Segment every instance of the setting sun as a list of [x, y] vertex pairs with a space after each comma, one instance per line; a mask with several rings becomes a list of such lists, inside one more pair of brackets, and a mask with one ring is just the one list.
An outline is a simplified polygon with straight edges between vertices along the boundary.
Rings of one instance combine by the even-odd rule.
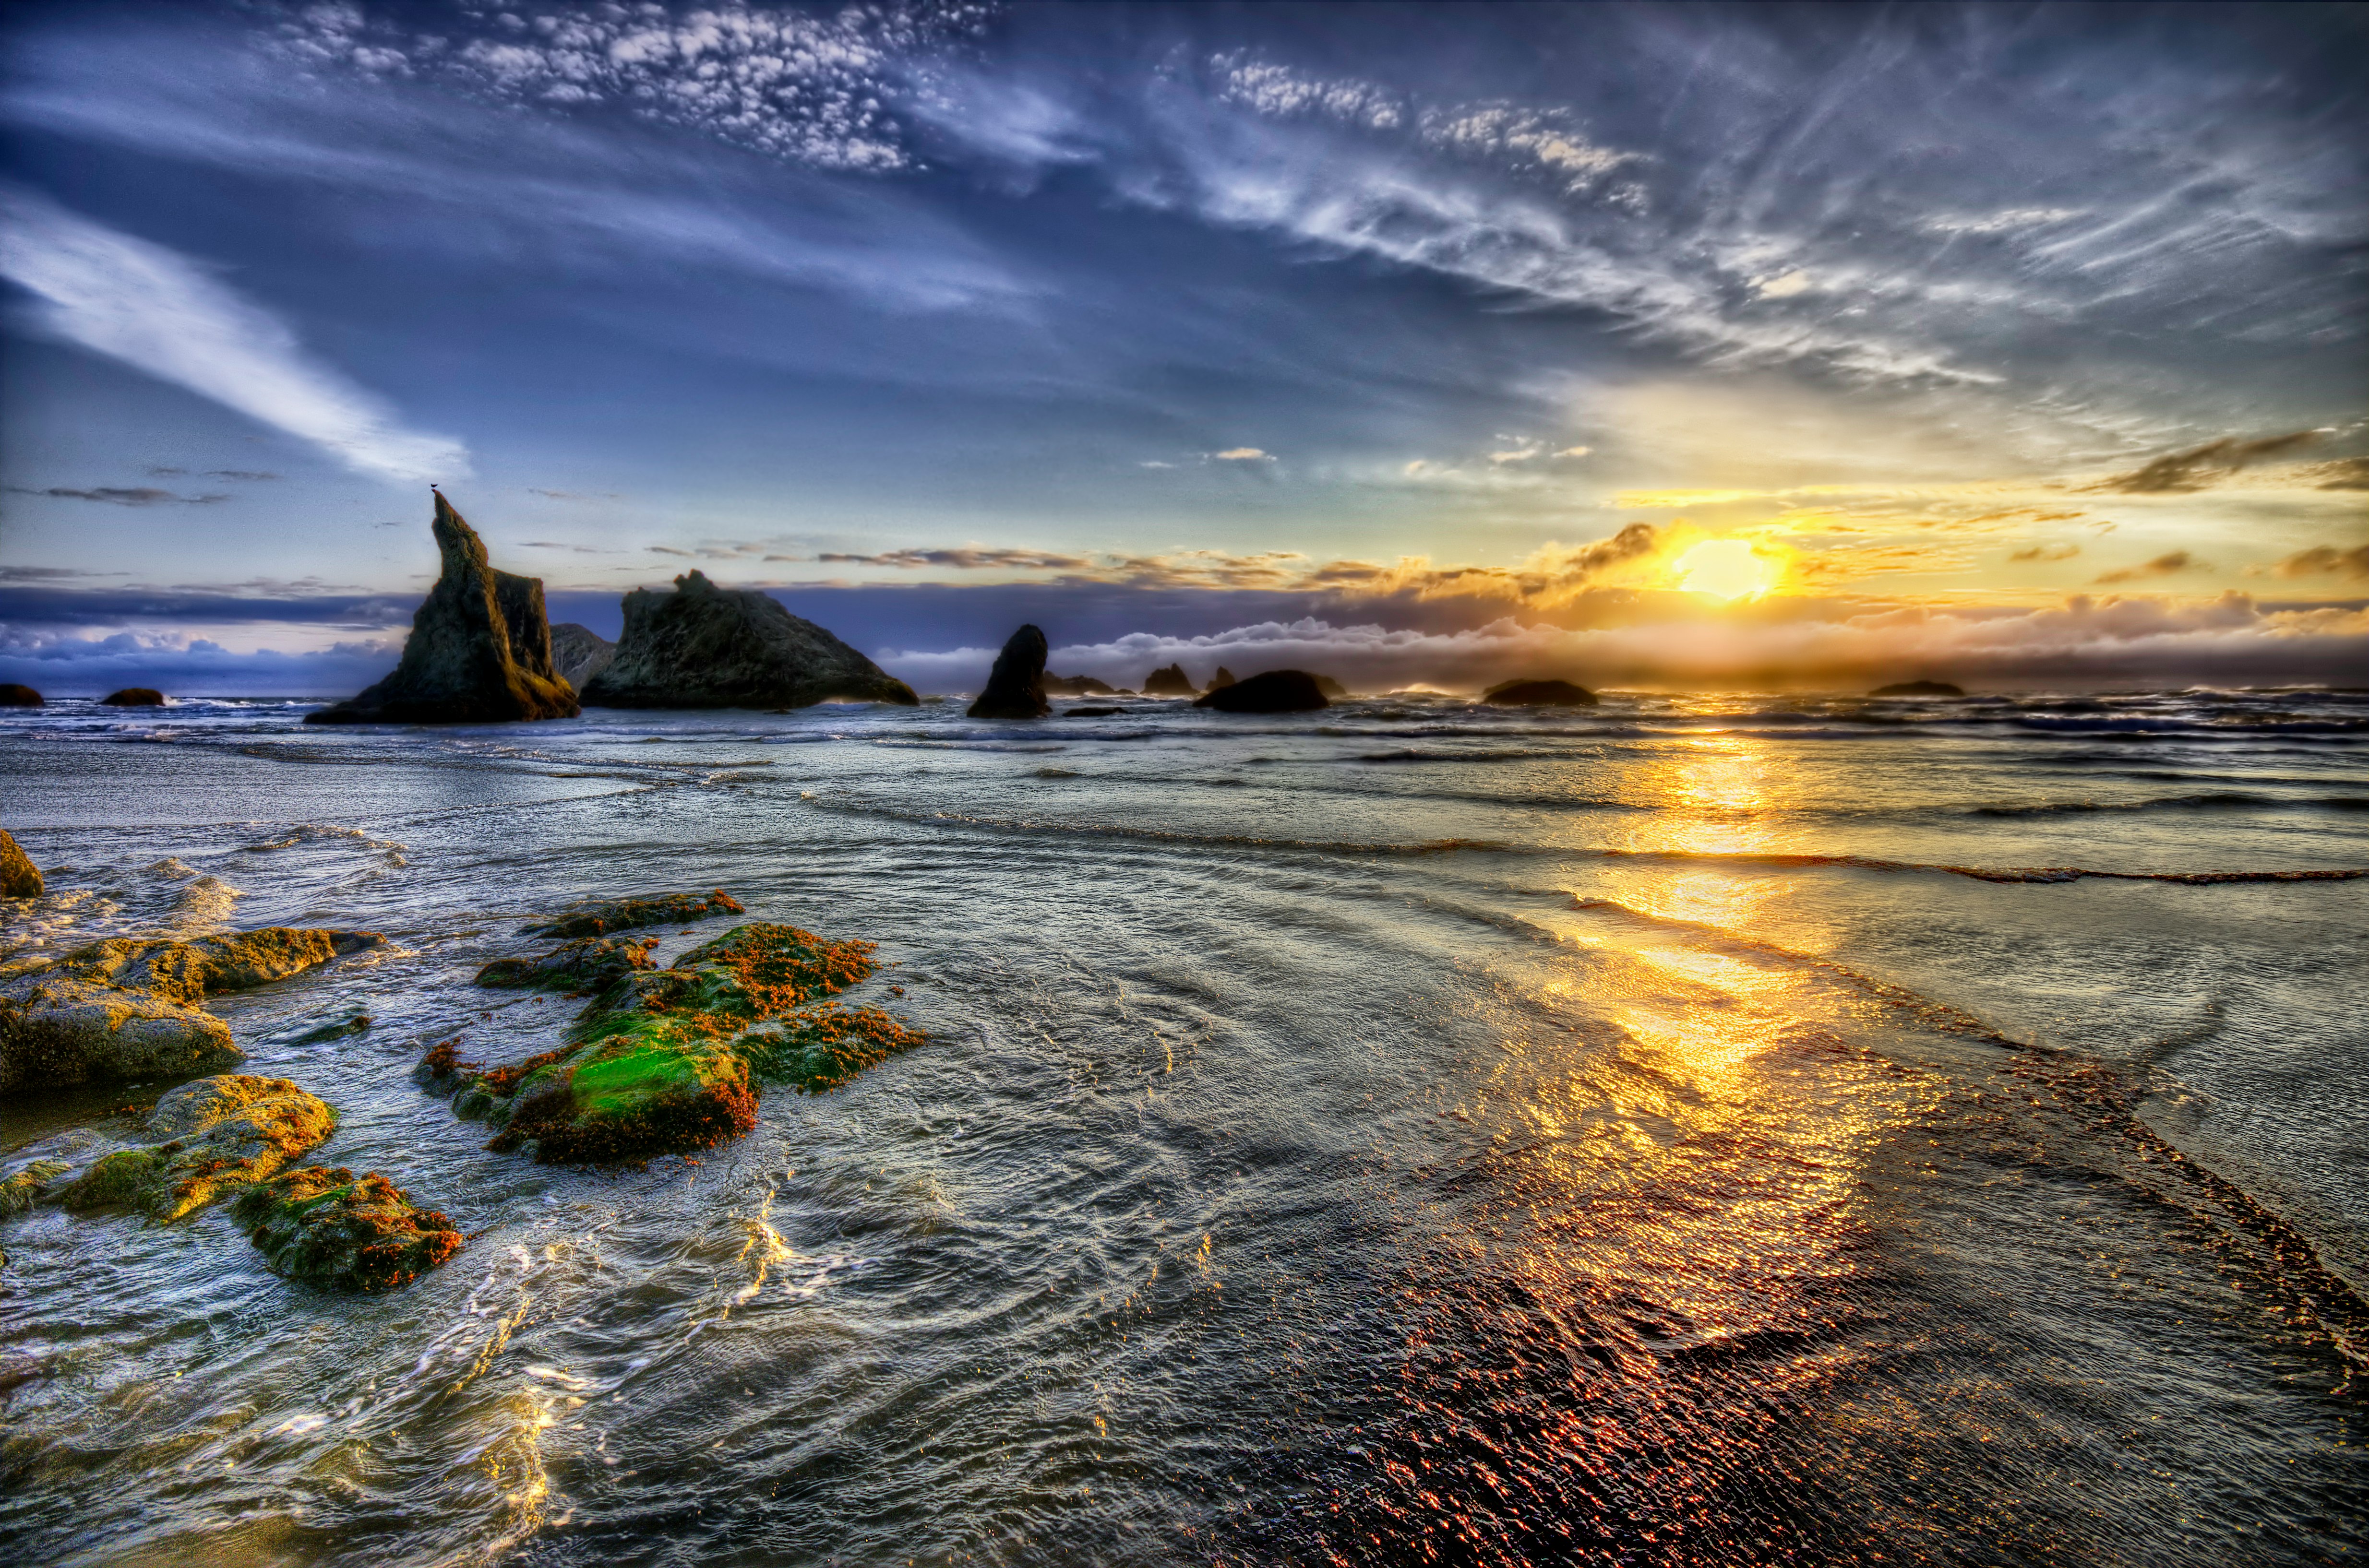
[[1679, 587], [1684, 591], [1704, 593], [1728, 599], [1762, 594], [1773, 586], [1779, 573], [1778, 563], [1761, 557], [1748, 541], [1732, 539], [1706, 540], [1689, 549], [1673, 563], [1680, 574]]

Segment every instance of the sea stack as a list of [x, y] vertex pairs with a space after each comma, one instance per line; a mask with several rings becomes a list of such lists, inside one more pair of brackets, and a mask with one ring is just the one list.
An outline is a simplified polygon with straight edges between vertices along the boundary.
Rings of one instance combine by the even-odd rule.
[[349, 700], [307, 715], [307, 723], [471, 723], [569, 717], [578, 712], [575, 691], [554, 669], [541, 580], [494, 570], [481, 540], [443, 496], [438, 493], [432, 528], [441, 556], [441, 578], [417, 612], [396, 672]]
[[918, 705], [914, 691], [825, 629], [794, 615], [763, 592], [719, 588], [696, 569], [675, 579], [673, 592], [636, 589], [624, 599], [624, 629], [612, 663], [586, 685], [582, 699], [590, 705], [626, 708], [790, 708], [839, 699]]
[[996, 658], [985, 689], [968, 710], [968, 717], [992, 719], [1036, 719], [1049, 714], [1046, 692], [1045, 666], [1048, 650], [1047, 641], [1039, 628], [1027, 623], [1013, 633]]
[[555, 670], [578, 692], [613, 660], [617, 645], [578, 623], [561, 623], [551, 628], [552, 655]]
[[1153, 670], [1145, 679], [1142, 690], [1146, 696], [1196, 696], [1198, 690], [1182, 669], [1181, 663]]
[[1321, 710], [1331, 706], [1312, 676], [1299, 670], [1267, 671], [1227, 686], [1213, 688], [1196, 702], [1195, 707], [1240, 713], [1282, 713]]

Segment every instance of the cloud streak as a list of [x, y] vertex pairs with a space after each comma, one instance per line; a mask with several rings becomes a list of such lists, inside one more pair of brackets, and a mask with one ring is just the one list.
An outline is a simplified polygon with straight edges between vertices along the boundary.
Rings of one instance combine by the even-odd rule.
[[470, 472], [466, 450], [452, 438], [406, 429], [383, 402], [307, 354], [287, 324], [230, 289], [189, 257], [81, 217], [29, 191], [0, 187], [0, 272], [35, 296], [40, 324], [57, 337], [197, 393], [320, 447], [357, 472], [397, 482], [463, 477]]

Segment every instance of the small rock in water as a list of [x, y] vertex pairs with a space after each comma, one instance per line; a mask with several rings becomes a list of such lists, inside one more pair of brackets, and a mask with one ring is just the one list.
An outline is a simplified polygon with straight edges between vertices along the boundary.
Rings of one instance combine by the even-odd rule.
[[1596, 706], [1599, 700], [1593, 692], [1568, 681], [1558, 679], [1528, 679], [1502, 683], [1488, 689], [1482, 699], [1485, 703], [1503, 706]]
[[718, 888], [709, 894], [672, 893], [634, 896], [581, 904], [552, 921], [524, 927], [524, 935], [563, 937], [594, 937], [611, 931], [705, 918], [715, 915], [745, 913], [743, 906]]
[[29, 899], [40, 897], [44, 891], [44, 882], [40, 872], [10, 835], [0, 829], [0, 897]]
[[45, 707], [45, 701], [41, 694], [34, 688], [17, 683], [0, 683], [0, 707], [18, 706], [29, 707]]
[[362, 1291], [397, 1288], [445, 1261], [461, 1248], [464, 1238], [458, 1227], [441, 1211], [419, 1209], [384, 1176], [372, 1172], [358, 1176], [345, 1167], [308, 1166], [282, 1173], [239, 1194], [231, 1210], [276, 1274]]
[[289, 1043], [298, 1045], [318, 1043], [365, 1032], [372, 1027], [373, 1019], [365, 1011], [316, 1028], [294, 1037]]
[[1227, 712], [1252, 713], [1278, 713], [1321, 710], [1330, 705], [1312, 676], [1300, 670], [1267, 671], [1223, 687], [1212, 689], [1194, 705]]
[[1033, 719], [1046, 716], [1050, 710], [1046, 697], [1045, 665], [1048, 643], [1041, 630], [1030, 623], [1015, 631], [997, 656], [985, 689], [967, 711], [968, 717], [994, 719]]
[[157, 688], [128, 687], [118, 690], [100, 700], [101, 705], [120, 707], [150, 706], [164, 706], [166, 701], [164, 695]]
[[1070, 718], [1088, 718], [1118, 715], [1128, 711], [1125, 708], [1117, 706], [1083, 706], [1066, 710], [1063, 716]]

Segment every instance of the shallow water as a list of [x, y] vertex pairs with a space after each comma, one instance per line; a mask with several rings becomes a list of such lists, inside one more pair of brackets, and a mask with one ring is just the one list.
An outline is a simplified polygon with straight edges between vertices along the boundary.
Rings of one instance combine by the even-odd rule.
[[[391, 949], [216, 1005], [259, 1070], [299, 1079], [344, 1115], [319, 1160], [382, 1171], [471, 1233], [452, 1264], [397, 1293], [357, 1300], [278, 1280], [218, 1210], [163, 1229], [43, 1210], [0, 1231], [0, 1548], [20, 1562], [2326, 1562], [2369, 1553], [2363, 1387], [2368, 1276], [2369, 697], [2286, 690], [1938, 701], [1617, 696], [1591, 711], [1506, 715], [1441, 699], [1351, 702], [1310, 717], [1233, 719], [1150, 701], [1117, 718], [974, 724], [955, 707], [649, 715], [474, 730], [303, 731], [301, 705], [191, 703], [136, 715], [72, 702], [0, 720], [0, 819], [52, 874], [52, 894], [0, 929], [13, 963], [112, 933], [307, 924], [381, 929]], [[821, 1096], [768, 1092], [755, 1135], [699, 1159], [589, 1173], [503, 1156], [407, 1078], [425, 1044], [463, 1032], [479, 1060], [540, 1050], [573, 1009], [467, 983], [529, 917], [589, 894], [715, 886], [761, 917], [875, 940], [895, 966], [858, 991], [928, 1028], [931, 1041]], [[103, 1113], [157, 1086], [0, 1107], [0, 1148], [124, 1135]], [[367, 1034], [298, 1043], [362, 1006]], [[661, 960], [722, 929], [667, 930]]]

